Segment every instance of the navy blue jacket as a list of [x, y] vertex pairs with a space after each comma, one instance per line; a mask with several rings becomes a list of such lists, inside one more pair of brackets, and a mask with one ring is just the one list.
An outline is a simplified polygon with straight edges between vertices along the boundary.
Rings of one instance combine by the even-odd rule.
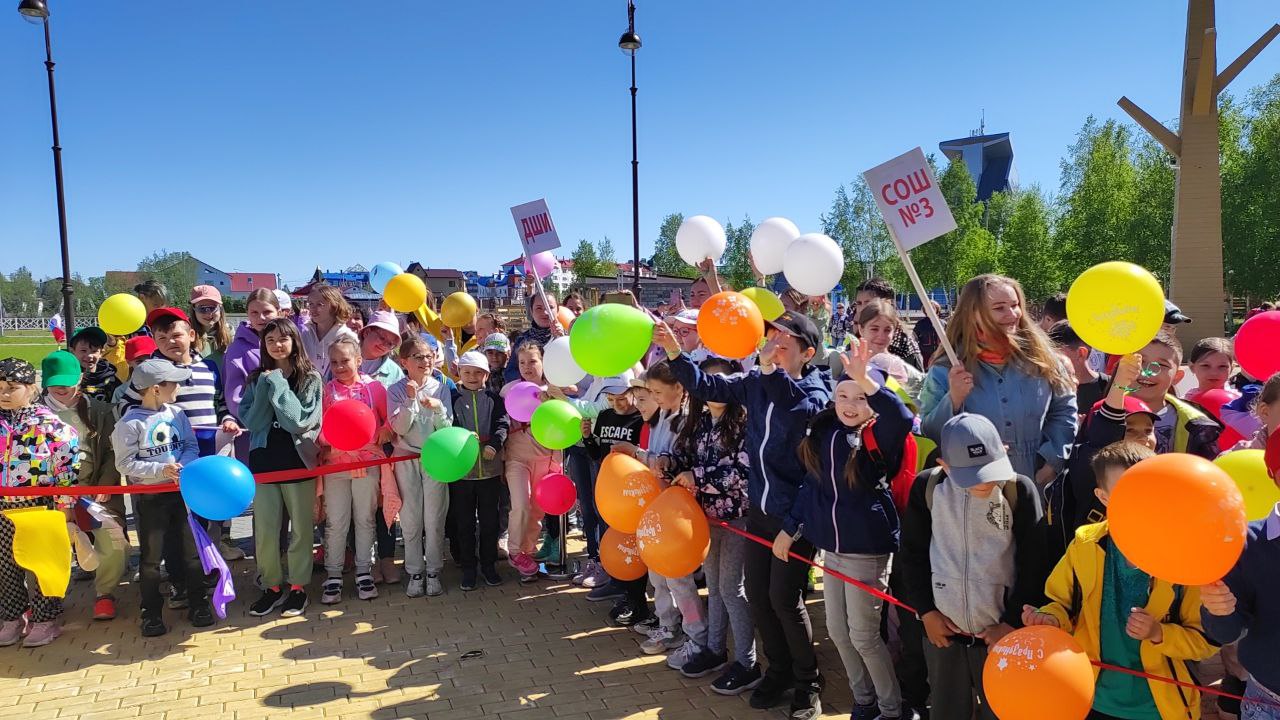
[[750, 460], [748, 491], [749, 505], [782, 522], [788, 532], [794, 533], [799, 522], [792, 517], [792, 506], [802, 484], [805, 472], [797, 454], [797, 449], [806, 432], [808, 421], [830, 403], [832, 394], [827, 370], [810, 365], [799, 380], [793, 380], [780, 368], [766, 375], [757, 368], [745, 375], [729, 377], [703, 373], [685, 354], [669, 362], [672, 370], [689, 394], [705, 401], [738, 403], [747, 409], [746, 447]]
[[1273, 692], [1280, 692], [1280, 657], [1275, 650], [1280, 640], [1280, 572], [1280, 517], [1273, 513], [1266, 520], [1250, 524], [1243, 554], [1223, 580], [1237, 599], [1236, 611], [1227, 617], [1214, 616], [1202, 608], [1201, 617], [1205, 631], [1213, 640], [1223, 645], [1239, 640], [1239, 659], [1246, 669], [1262, 685]]
[[[900, 520], [890, 492], [889, 477], [896, 473], [902, 461], [902, 450], [913, 425], [913, 416], [892, 390], [882, 387], [867, 400], [878, 416], [870, 429], [879, 450], [880, 462], [875, 459], [862, 442], [860, 431], [843, 425], [837, 418], [825, 416], [810, 429], [810, 440], [814, 441], [820, 464], [820, 474], [807, 474], [792, 509], [792, 516], [803, 525], [802, 536], [820, 549], [845, 554], [889, 554], [898, 550]], [[857, 452], [855, 459], [857, 476], [855, 488], [850, 486], [845, 476], [846, 465], [852, 452]]]

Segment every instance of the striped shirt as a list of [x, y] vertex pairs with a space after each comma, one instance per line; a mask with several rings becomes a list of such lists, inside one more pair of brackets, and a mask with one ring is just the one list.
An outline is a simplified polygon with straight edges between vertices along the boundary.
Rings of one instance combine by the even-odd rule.
[[[185, 365], [174, 362], [175, 366], [189, 368], [192, 373], [190, 378], [179, 384], [175, 405], [183, 410], [194, 429], [215, 429], [229, 416], [223, 395], [220, 373], [215, 363], [203, 357], [193, 350], [191, 354], [193, 359], [192, 365]], [[117, 407], [121, 417], [131, 408], [141, 405], [141, 396], [137, 388], [130, 381]], [[151, 356], [155, 359], [168, 359], [158, 351]]]

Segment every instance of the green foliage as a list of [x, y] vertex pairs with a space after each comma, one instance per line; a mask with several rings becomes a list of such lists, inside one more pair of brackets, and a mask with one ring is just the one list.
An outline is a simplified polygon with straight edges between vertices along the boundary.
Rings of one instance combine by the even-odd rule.
[[1027, 190], [1006, 196], [1009, 200], [1007, 220], [1002, 224], [1003, 231], [998, 237], [1000, 265], [1004, 272], [1020, 281], [1029, 299], [1040, 300], [1064, 289], [1064, 277], [1057, 247], [1051, 238], [1048, 202], [1037, 185]]
[[1225, 101], [1222, 113], [1222, 136], [1239, 138], [1230, 151], [1223, 151], [1223, 224], [1225, 280], [1229, 293], [1254, 300], [1274, 300], [1280, 292], [1280, 265], [1277, 260], [1280, 243], [1280, 151], [1280, 75], [1276, 75], [1268, 83], [1252, 90], [1243, 109]]
[[926, 288], [941, 288], [952, 292], [977, 273], [999, 271], [999, 260], [995, 237], [983, 226], [985, 211], [983, 204], [977, 201], [977, 188], [964, 162], [958, 159], [951, 161], [938, 179], [939, 188], [947, 202], [957, 223], [957, 229], [912, 250], [912, 260]]
[[694, 278], [698, 276], [698, 271], [684, 262], [679, 256], [675, 244], [675, 235], [684, 218], [681, 213], [668, 214], [663, 220], [655, 246], [655, 253], [653, 257], [653, 265], [657, 274], [678, 277]]
[[1092, 265], [1109, 260], [1125, 260], [1144, 265], [1145, 258], [1140, 258], [1130, 231], [1135, 211], [1140, 209], [1137, 200], [1137, 171], [1134, 164], [1133, 129], [1112, 119], [1099, 124], [1094, 117], [1089, 117], [1062, 164], [1062, 180], [1059, 199], [1060, 215], [1054, 238], [1061, 246], [1067, 277], [1074, 277]]
[[585, 286], [586, 279], [590, 276], [601, 276], [604, 268], [596, 246], [586, 239], [581, 239], [571, 255], [575, 280], [575, 286]]
[[738, 290], [755, 285], [750, 265], [750, 238], [755, 228], [749, 217], [744, 217], [740, 225], [734, 226], [732, 222], [725, 222], [726, 238], [726, 249], [718, 269], [723, 287]]
[[599, 265], [599, 270], [596, 274], [609, 276], [616, 275], [617, 271], [617, 262], [615, 249], [610, 239], [606, 236], [596, 244], [596, 253]]
[[876, 276], [886, 277], [886, 270], [896, 270], [904, 283], [895, 283], [895, 287], [905, 287], [906, 279], [887, 228], [875, 203], [873, 194], [862, 177], [858, 176], [848, 187], [842, 185], [837, 189], [830, 210], [819, 217], [823, 232], [841, 246], [845, 263], [841, 283], [848, 293], [864, 280]]
[[[138, 263], [137, 270], [140, 280], [154, 279], [165, 285], [171, 303], [180, 303], [189, 296], [190, 289], [196, 285], [196, 262], [189, 252], [173, 252], [162, 250], [143, 259]], [[132, 291], [131, 287], [125, 291]]]

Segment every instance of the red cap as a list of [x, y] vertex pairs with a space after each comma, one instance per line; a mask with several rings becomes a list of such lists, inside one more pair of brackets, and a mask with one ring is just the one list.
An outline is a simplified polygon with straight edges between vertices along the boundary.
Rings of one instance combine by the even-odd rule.
[[146, 327], [152, 327], [161, 319], [167, 317], [173, 317], [190, 324], [190, 319], [184, 311], [178, 308], [172, 307], [165, 307], [153, 310], [146, 316], [145, 323]]
[[137, 359], [149, 357], [155, 353], [157, 349], [156, 343], [152, 337], [143, 335], [131, 338], [125, 342], [125, 357], [127, 362], [131, 362]]
[[[1151, 416], [1154, 421], [1158, 421], [1158, 415], [1142, 400], [1128, 393], [1124, 398], [1124, 410], [1126, 414], [1142, 413]], [[1105, 400], [1098, 400], [1090, 410], [1090, 414], [1096, 413], [1103, 407]]]

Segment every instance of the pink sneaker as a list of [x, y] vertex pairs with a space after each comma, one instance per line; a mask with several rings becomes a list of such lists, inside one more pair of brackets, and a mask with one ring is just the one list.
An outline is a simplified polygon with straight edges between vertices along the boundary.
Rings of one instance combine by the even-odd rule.
[[0, 626], [0, 647], [7, 647], [16, 644], [22, 637], [25, 633], [26, 627], [26, 621], [24, 616], [16, 620], [6, 621]]
[[34, 622], [23, 641], [22, 647], [26, 648], [41, 647], [49, 644], [61, 635], [61, 629], [57, 621]]
[[511, 563], [522, 576], [536, 576], [538, 573], [538, 564], [529, 553], [519, 553], [512, 559]]

